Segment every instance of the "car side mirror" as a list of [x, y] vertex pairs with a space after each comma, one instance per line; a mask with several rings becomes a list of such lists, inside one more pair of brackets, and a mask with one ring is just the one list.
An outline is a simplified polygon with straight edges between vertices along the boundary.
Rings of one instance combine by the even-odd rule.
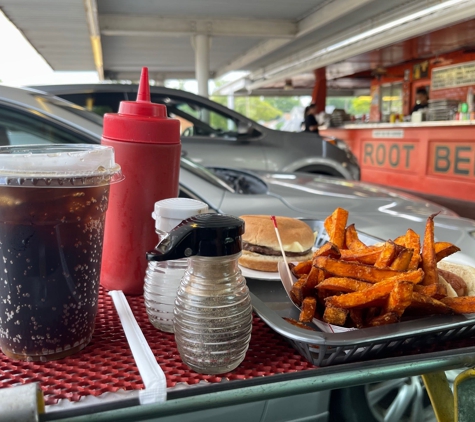
[[247, 135], [251, 132], [252, 128], [252, 123], [243, 121], [239, 121], [237, 128], [237, 131], [238, 135], [242, 136], [243, 135]]

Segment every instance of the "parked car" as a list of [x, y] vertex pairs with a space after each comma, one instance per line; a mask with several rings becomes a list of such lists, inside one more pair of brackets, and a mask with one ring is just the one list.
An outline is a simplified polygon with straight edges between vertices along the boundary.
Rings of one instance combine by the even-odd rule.
[[[408, 227], [423, 235], [426, 218], [433, 213], [440, 212], [435, 221], [435, 233], [438, 240], [444, 240], [458, 245], [463, 251], [453, 255], [453, 260], [475, 266], [473, 255], [475, 248], [475, 221], [459, 217], [447, 208], [394, 190], [360, 182], [343, 180], [305, 173], [289, 173], [228, 168], [222, 165], [206, 168], [183, 156], [180, 174], [180, 196], [203, 200], [214, 211], [236, 215], [247, 214], [272, 214], [311, 219], [323, 219], [337, 207], [342, 207], [350, 211], [350, 220], [359, 230], [383, 239], [393, 239], [406, 231]], [[39, 91], [0, 86], [0, 145], [59, 143], [99, 143], [102, 130], [102, 118], [72, 103]], [[331, 416], [332, 420], [360, 422], [383, 421], [389, 409], [397, 408], [401, 417], [399, 421], [424, 421], [435, 420], [427, 397], [419, 394], [424, 388], [419, 376], [339, 390], [332, 393], [332, 410], [339, 413]], [[311, 400], [319, 400], [324, 409], [328, 408], [329, 391], [313, 395]], [[346, 416], [340, 413], [347, 410]]]
[[[343, 140], [320, 136], [314, 133], [298, 133], [272, 130], [222, 105], [203, 97], [185, 91], [153, 86], [150, 89], [152, 102], [166, 104], [170, 116], [179, 119], [181, 123], [181, 137], [184, 151], [194, 161], [205, 166], [224, 165], [230, 167], [245, 167], [249, 169], [291, 172], [301, 171], [355, 180], [360, 180], [360, 172], [357, 160]], [[138, 85], [114, 84], [92, 84], [90, 85], [65, 85], [39, 86], [34, 88], [46, 91], [101, 114], [105, 112], [118, 112], [120, 100], [135, 101], [138, 89]]]

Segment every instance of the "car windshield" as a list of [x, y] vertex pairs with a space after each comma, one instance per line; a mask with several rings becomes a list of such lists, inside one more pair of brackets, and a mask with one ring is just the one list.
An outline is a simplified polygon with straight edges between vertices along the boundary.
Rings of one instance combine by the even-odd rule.
[[55, 106], [63, 109], [78, 116], [98, 125], [102, 126], [103, 122], [102, 117], [85, 109], [84, 108], [73, 103], [51, 95], [39, 93], [33, 93], [37, 97], [41, 97], [42, 102], [51, 104]]

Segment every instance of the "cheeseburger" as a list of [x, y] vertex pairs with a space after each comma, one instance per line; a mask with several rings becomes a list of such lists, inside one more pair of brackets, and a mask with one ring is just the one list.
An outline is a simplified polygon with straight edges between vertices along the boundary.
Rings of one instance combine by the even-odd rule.
[[[243, 243], [243, 249], [241, 257], [239, 259], [239, 264], [252, 270], [274, 272], [278, 271], [278, 263], [283, 261], [282, 255], [278, 240], [273, 223], [270, 215], [244, 215], [239, 217], [245, 221], [245, 232], [242, 237]], [[305, 223], [299, 220], [293, 218], [276, 216], [279, 233], [286, 256], [289, 261], [304, 261], [312, 258], [312, 247], [314, 246], [315, 238], [312, 229]]]

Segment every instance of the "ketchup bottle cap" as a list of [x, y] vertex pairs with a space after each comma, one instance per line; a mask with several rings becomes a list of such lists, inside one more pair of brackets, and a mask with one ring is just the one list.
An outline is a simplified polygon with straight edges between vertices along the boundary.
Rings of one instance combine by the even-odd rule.
[[161, 104], [152, 103], [150, 99], [150, 90], [148, 76], [148, 68], [143, 66], [136, 101], [121, 101], [118, 113], [105, 113], [104, 118], [103, 137], [112, 140], [116, 140], [128, 142], [133, 142], [161, 144], [180, 144], [180, 122], [176, 119], [168, 118], [166, 106]]

